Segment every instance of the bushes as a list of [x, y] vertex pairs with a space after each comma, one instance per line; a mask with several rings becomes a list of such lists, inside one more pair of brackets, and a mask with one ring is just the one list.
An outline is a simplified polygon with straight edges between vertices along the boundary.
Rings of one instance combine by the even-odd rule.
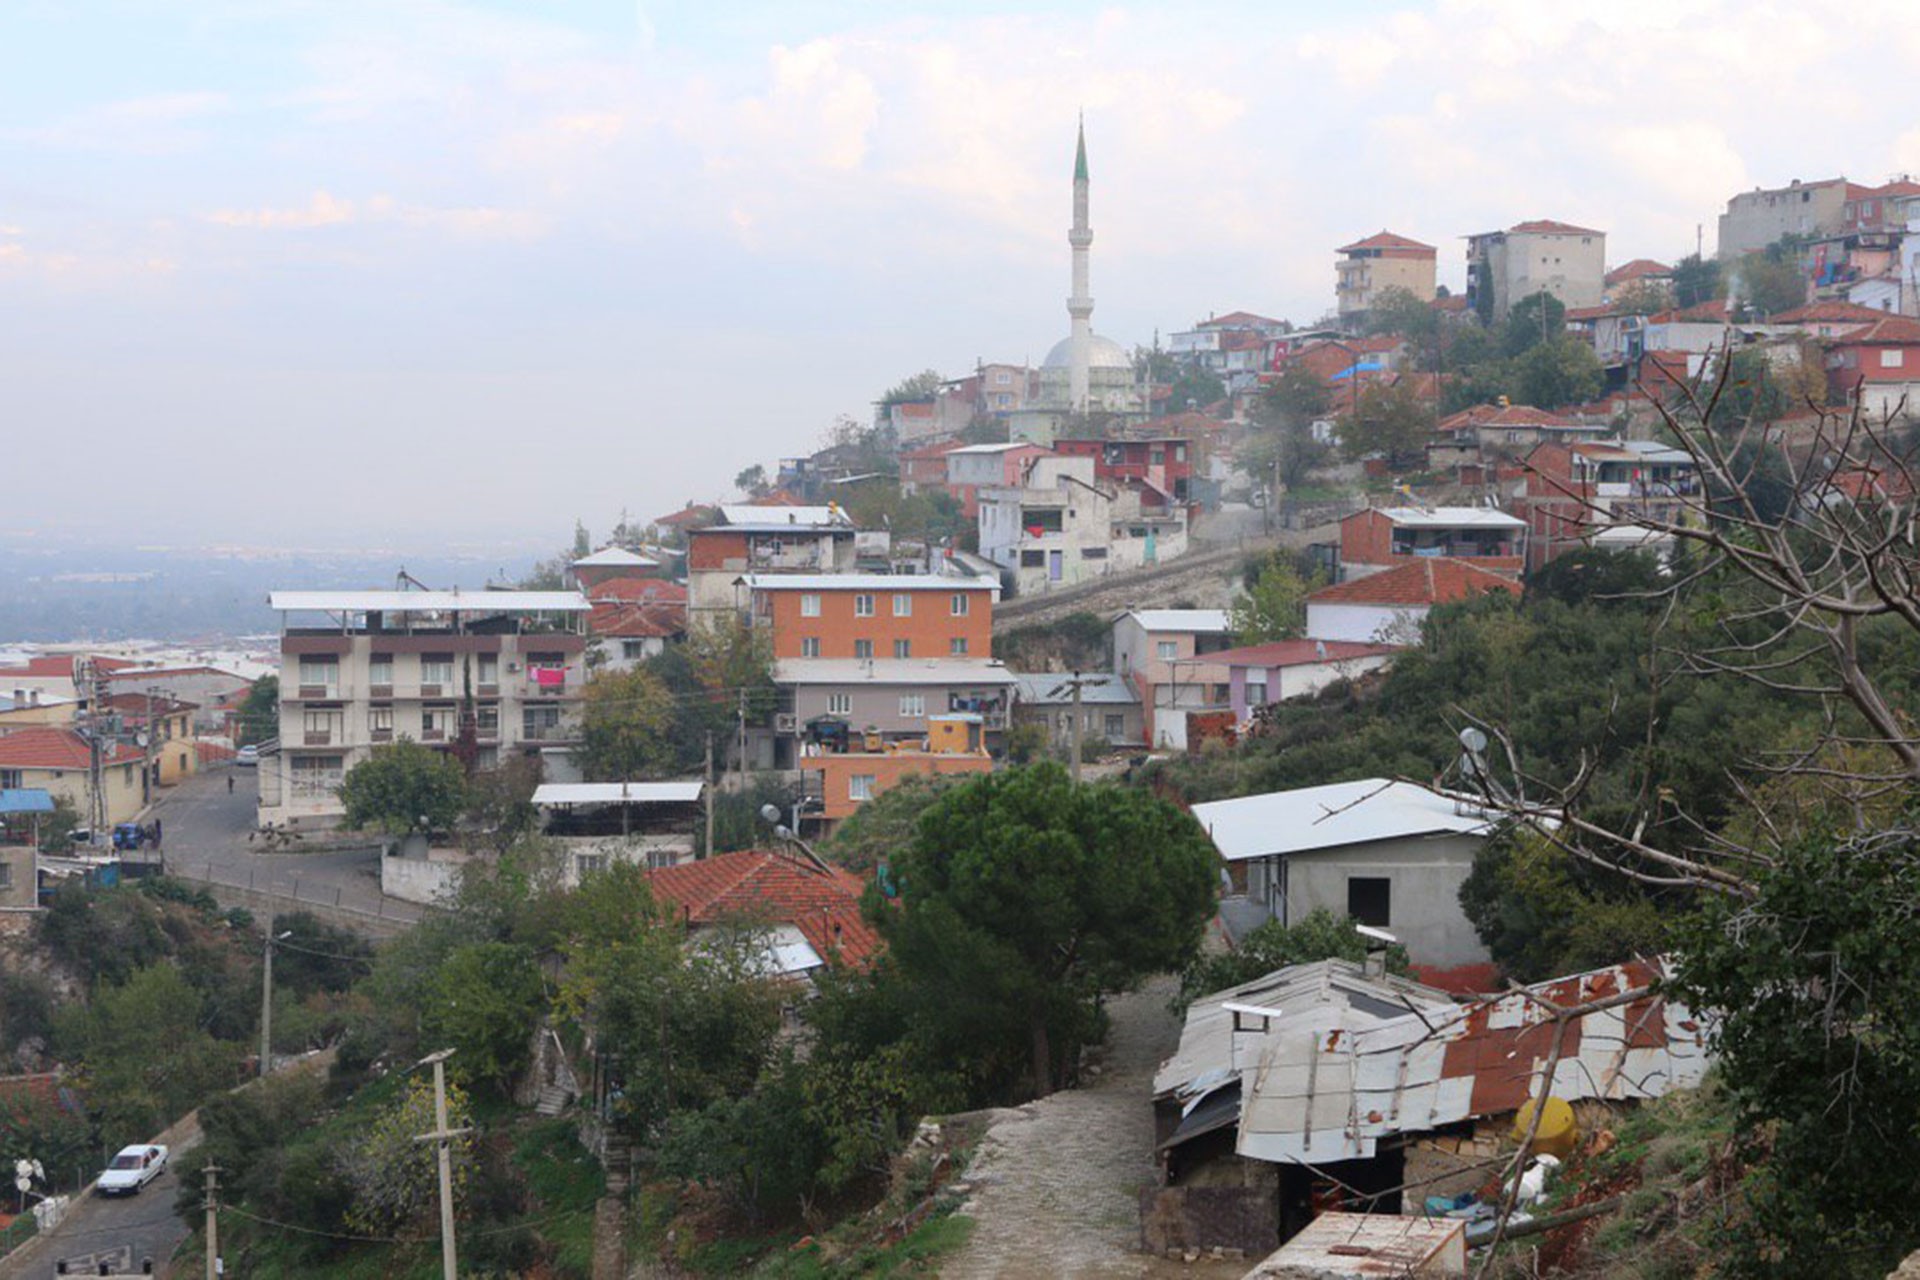
[[[1181, 1011], [1199, 997], [1247, 982], [1285, 966], [1335, 958], [1356, 962], [1364, 961], [1369, 944], [1350, 918], [1338, 917], [1320, 907], [1290, 928], [1275, 919], [1252, 929], [1233, 951], [1202, 956], [1184, 969], [1176, 1005]], [[1396, 944], [1388, 949], [1386, 960], [1389, 972], [1404, 974], [1409, 967], [1406, 949]]]

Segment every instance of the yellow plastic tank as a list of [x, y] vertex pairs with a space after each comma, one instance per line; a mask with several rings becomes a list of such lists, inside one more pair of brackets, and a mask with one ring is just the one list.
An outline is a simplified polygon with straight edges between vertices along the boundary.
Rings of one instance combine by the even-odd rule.
[[[1564, 1100], [1549, 1096], [1541, 1109], [1541, 1118], [1530, 1149], [1531, 1154], [1546, 1154], [1565, 1160], [1579, 1144], [1580, 1134], [1572, 1107]], [[1517, 1144], [1526, 1140], [1536, 1104], [1531, 1099], [1516, 1112], [1510, 1137]]]

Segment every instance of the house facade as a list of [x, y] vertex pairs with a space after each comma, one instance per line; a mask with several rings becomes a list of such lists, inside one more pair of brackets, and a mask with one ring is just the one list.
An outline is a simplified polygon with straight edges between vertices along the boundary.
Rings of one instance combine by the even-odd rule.
[[1522, 488], [1511, 504], [1528, 523], [1527, 551], [1529, 572], [1572, 550], [1582, 548], [1647, 550], [1663, 555], [1671, 550], [1672, 537], [1652, 533], [1632, 523], [1644, 518], [1668, 524], [1686, 524], [1702, 492], [1696, 461], [1686, 451], [1651, 441], [1598, 441], [1542, 444], [1527, 455]]
[[802, 822], [819, 834], [826, 834], [865, 804], [911, 776], [958, 776], [991, 772], [993, 763], [987, 748], [982, 717], [965, 713], [928, 717], [924, 739], [888, 745], [864, 738], [844, 740], [844, 745], [828, 742], [814, 743], [798, 762], [803, 782]]
[[1343, 581], [1395, 567], [1415, 557], [1443, 557], [1472, 560], [1485, 570], [1517, 576], [1525, 568], [1526, 521], [1500, 510], [1481, 507], [1409, 507], [1369, 508], [1351, 514], [1340, 521], [1339, 570]]
[[197, 706], [152, 693], [118, 692], [106, 698], [104, 711], [117, 719], [122, 733], [132, 735], [137, 745], [141, 743], [147, 775], [146, 796], [150, 800], [156, 787], [171, 787], [198, 772], [198, 748], [196, 724]]
[[1569, 309], [1597, 306], [1605, 298], [1605, 232], [1553, 220], [1532, 220], [1498, 231], [1468, 236], [1467, 296], [1495, 323], [1503, 321], [1513, 305], [1538, 292], [1547, 292]]
[[1210, 658], [1232, 647], [1227, 612], [1213, 609], [1146, 609], [1126, 611], [1115, 619], [1112, 630], [1113, 670], [1131, 682], [1141, 701], [1144, 732], [1149, 746], [1184, 750], [1187, 744], [1186, 720], [1190, 713], [1225, 711], [1230, 701], [1228, 669]]
[[979, 512], [979, 495], [982, 490], [1021, 485], [1027, 466], [1035, 459], [1048, 456], [1049, 450], [1041, 445], [1023, 442], [963, 445], [944, 453], [946, 472], [946, 489], [960, 501], [963, 516], [976, 520]]
[[688, 542], [687, 580], [690, 627], [737, 609], [735, 584], [743, 575], [812, 574], [849, 573], [857, 567], [854, 524], [838, 506], [830, 504], [823, 506], [720, 506], [714, 524], [685, 531]]
[[1198, 804], [1192, 811], [1228, 864], [1235, 887], [1251, 905], [1290, 927], [1317, 909], [1392, 933], [1417, 964], [1441, 969], [1488, 963], [1490, 956], [1459, 904], [1459, 890], [1472, 869], [1474, 858], [1495, 830], [1495, 820], [1468, 800], [1407, 783], [1369, 779]]
[[1518, 584], [1513, 577], [1488, 571], [1467, 561], [1422, 557], [1388, 570], [1325, 587], [1307, 597], [1307, 637], [1332, 643], [1342, 642], [1404, 646], [1418, 643], [1427, 616], [1435, 605], [1457, 602], [1494, 590], [1517, 594]]
[[1830, 393], [1841, 402], [1857, 400], [1863, 411], [1878, 419], [1894, 416], [1920, 416], [1920, 320], [1899, 316], [1885, 316], [1833, 340], [1825, 357]]
[[1390, 289], [1404, 290], [1420, 301], [1430, 301], [1436, 293], [1437, 248], [1384, 230], [1336, 250], [1336, 309], [1343, 327], [1355, 328], [1362, 324], [1382, 293]]
[[472, 750], [475, 767], [492, 768], [509, 753], [567, 753], [578, 740], [579, 706], [585, 680], [587, 598], [576, 591], [273, 591], [268, 602], [282, 617], [278, 751], [261, 757], [259, 819], [262, 824], [329, 825], [343, 812], [336, 792], [346, 773], [381, 745], [405, 738], [440, 749]]
[[32, 727], [0, 735], [0, 791], [27, 789], [44, 791], [52, 798], [69, 800], [85, 823], [92, 823], [97, 813], [108, 827], [135, 819], [145, 803], [142, 779], [145, 766], [144, 754], [129, 742], [101, 739], [98, 789], [93, 782], [92, 742], [74, 729], [55, 727]]
[[984, 659], [990, 656], [993, 610], [1000, 588], [994, 579], [954, 574], [899, 574], [773, 575], [751, 574], [737, 579], [739, 599], [752, 626], [768, 630], [775, 659], [836, 659], [877, 660]]
[[1838, 231], [1844, 224], [1849, 185], [1845, 178], [1803, 183], [1796, 179], [1783, 188], [1757, 189], [1731, 197], [1718, 220], [1716, 256], [1724, 262], [1764, 249], [1788, 235], [1811, 239]]
[[1116, 747], [1144, 746], [1147, 742], [1140, 698], [1126, 677], [1112, 672], [1094, 673], [1037, 673], [1017, 675], [1018, 686], [1013, 713], [1014, 723], [1036, 725], [1046, 732], [1049, 746], [1057, 751], [1069, 751], [1074, 740], [1075, 699], [1071, 682], [1079, 681], [1080, 742]]
[[1400, 647], [1390, 644], [1333, 640], [1295, 639], [1229, 649], [1200, 660], [1225, 667], [1228, 673], [1229, 705], [1238, 724], [1245, 726], [1264, 706], [1314, 695], [1337, 681], [1349, 681], [1384, 667]]

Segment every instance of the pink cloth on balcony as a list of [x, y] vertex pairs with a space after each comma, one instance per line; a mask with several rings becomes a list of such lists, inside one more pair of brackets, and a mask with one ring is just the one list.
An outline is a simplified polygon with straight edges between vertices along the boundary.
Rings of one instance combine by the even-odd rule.
[[543, 688], [564, 686], [566, 673], [564, 668], [537, 667], [531, 669], [530, 673], [535, 684]]

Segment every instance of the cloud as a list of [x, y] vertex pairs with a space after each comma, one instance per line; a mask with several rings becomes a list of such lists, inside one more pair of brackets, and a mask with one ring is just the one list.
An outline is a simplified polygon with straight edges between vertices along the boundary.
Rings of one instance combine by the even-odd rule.
[[414, 229], [438, 231], [475, 239], [528, 239], [544, 233], [546, 223], [538, 215], [524, 211], [488, 207], [440, 208], [405, 203], [382, 193], [363, 200], [339, 199], [324, 190], [316, 190], [305, 206], [217, 210], [206, 216], [210, 222], [229, 227], [275, 231], [302, 230], [351, 225], [396, 225]]
[[16, 141], [52, 149], [117, 152], [150, 155], [171, 155], [205, 146], [216, 117], [230, 110], [232, 103], [228, 93], [213, 91], [187, 91], [157, 94], [102, 103], [65, 116], [43, 126], [9, 129], [0, 134]]

